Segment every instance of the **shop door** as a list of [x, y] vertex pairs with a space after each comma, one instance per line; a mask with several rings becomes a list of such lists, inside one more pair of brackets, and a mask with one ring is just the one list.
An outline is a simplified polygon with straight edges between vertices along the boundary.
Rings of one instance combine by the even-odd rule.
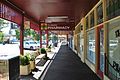
[[97, 34], [98, 33], [97, 35], [98, 39], [97, 37], [98, 41], [97, 39], [98, 49], [98, 75], [102, 78], [103, 78], [104, 66], [104, 32], [103, 25], [99, 26], [97, 30], [98, 30]]

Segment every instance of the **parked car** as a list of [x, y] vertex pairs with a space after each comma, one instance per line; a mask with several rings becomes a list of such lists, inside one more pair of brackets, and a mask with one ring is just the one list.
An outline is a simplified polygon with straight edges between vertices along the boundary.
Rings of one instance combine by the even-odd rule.
[[39, 48], [39, 44], [37, 42], [33, 41], [24, 41], [24, 48], [27, 49], [38, 49]]

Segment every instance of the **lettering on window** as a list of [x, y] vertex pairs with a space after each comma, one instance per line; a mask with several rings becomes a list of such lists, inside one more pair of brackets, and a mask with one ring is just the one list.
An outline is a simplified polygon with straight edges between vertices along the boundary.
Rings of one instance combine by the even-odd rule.
[[115, 31], [116, 38], [120, 37], [120, 29], [118, 30]]
[[120, 76], [120, 65], [114, 61], [113, 62], [113, 67], [119, 74]]

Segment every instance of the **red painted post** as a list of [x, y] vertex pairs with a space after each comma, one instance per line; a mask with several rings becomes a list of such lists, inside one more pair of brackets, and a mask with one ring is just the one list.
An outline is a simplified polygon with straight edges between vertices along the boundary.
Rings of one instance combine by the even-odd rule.
[[23, 55], [24, 55], [23, 46], [24, 48], [23, 44], [24, 38], [24, 13], [22, 16], [22, 23], [20, 29], [20, 54]]
[[46, 48], [48, 45], [48, 41], [49, 37], [48, 30], [46, 30], [47, 37], [46, 38]]
[[40, 24], [40, 48], [42, 48], [42, 34], [41, 23]]

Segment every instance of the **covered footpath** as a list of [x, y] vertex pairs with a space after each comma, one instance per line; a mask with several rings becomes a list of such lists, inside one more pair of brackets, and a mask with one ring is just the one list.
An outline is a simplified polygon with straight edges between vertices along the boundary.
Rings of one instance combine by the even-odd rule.
[[83, 63], [79, 57], [68, 47], [66, 45], [62, 45], [60, 49], [52, 63], [47, 72], [44, 78], [44, 80], [100, 80], [100, 78], [91, 70], [90, 69], [87, 65]]

